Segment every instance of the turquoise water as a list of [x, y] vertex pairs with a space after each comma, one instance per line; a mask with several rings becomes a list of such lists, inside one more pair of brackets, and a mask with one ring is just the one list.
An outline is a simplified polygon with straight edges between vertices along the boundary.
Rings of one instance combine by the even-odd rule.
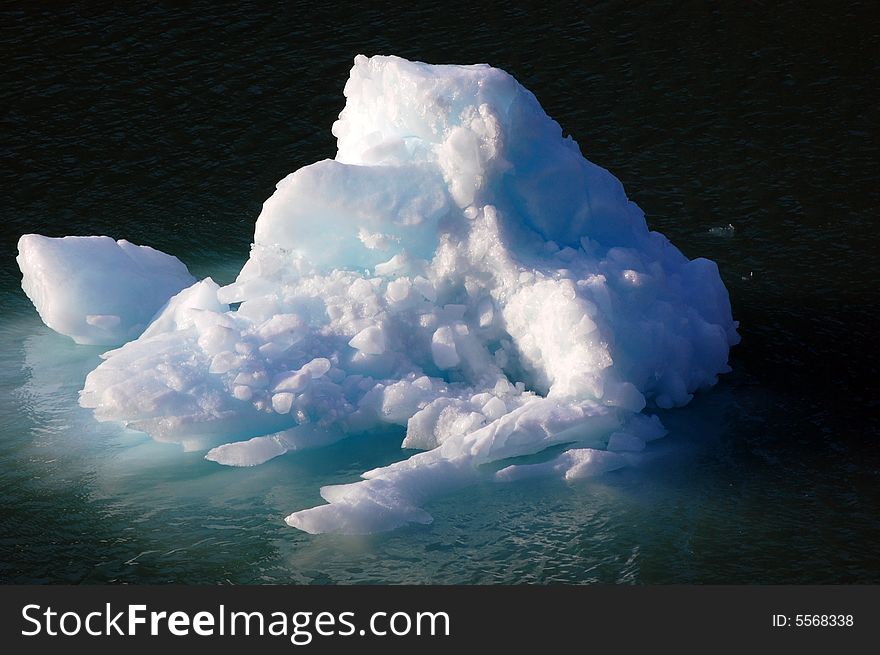
[[[153, 9], [141, 15], [71, 6], [59, 11], [3, 6], [1, 25], [3, 106], [0, 175], [3, 184], [0, 360], [0, 582], [362, 583], [674, 583], [879, 582], [880, 449], [877, 439], [877, 357], [870, 345], [876, 323], [877, 106], [869, 92], [878, 67], [869, 11], [859, 5], [834, 10], [807, 10], [795, 4], [725, 13], [670, 5], [635, 11], [613, 2], [563, 16], [541, 10], [484, 12], [462, 7], [330, 14], [292, 5], [282, 14], [246, 4], [223, 8], [208, 2], [185, 10]], [[512, 71], [581, 145], [586, 155], [618, 175], [650, 220], [688, 254], [718, 260], [744, 340], [732, 353], [733, 373], [686, 408], [660, 414], [671, 434], [652, 445], [646, 464], [575, 484], [547, 480], [472, 487], [430, 503], [435, 523], [367, 537], [310, 536], [283, 525], [285, 514], [320, 502], [319, 486], [356, 480], [361, 472], [405, 457], [399, 431], [351, 439], [327, 448], [284, 456], [252, 469], [228, 469], [113, 425], [97, 423], [75, 403], [85, 375], [97, 364], [100, 349], [79, 346], [45, 328], [20, 290], [14, 246], [20, 233], [113, 235], [174, 253], [196, 274], [229, 283], [247, 256], [254, 220], [277, 180], [300, 166], [335, 153], [330, 125], [343, 104], [341, 90], [354, 54], [363, 51], [441, 62], [488, 62]], [[732, 235], [709, 233], [731, 223]]]

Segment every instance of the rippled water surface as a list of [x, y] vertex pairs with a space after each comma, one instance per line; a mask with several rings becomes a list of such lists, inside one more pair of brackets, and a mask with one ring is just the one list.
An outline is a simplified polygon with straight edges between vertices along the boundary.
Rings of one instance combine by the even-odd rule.
[[[644, 7], [613, 1], [561, 12], [541, 7], [480, 9], [477, 3], [446, 2], [431, 9], [342, 7], [318, 11], [313, 3], [288, 3], [272, 9], [241, 3], [195, 3], [185, 10], [159, 6], [137, 12], [76, 3], [50, 10], [33, 3], [0, 4], [0, 184], [0, 296], [5, 310], [0, 333], [0, 582], [368, 583], [663, 583], [880, 582], [880, 450], [877, 425], [878, 236], [878, 40], [876, 3], [811, 7], [791, 2], [711, 10], [699, 3], [657, 2]], [[308, 535], [284, 526], [283, 515], [318, 503], [320, 485], [355, 480], [361, 471], [405, 457], [398, 431], [279, 458], [254, 469], [228, 469], [117, 427], [95, 423], [76, 403], [77, 392], [101, 349], [81, 347], [45, 328], [20, 289], [15, 245], [20, 234], [106, 234], [157, 247], [180, 257], [195, 275], [229, 283], [246, 257], [259, 208], [283, 175], [336, 152], [330, 126], [343, 105], [342, 88], [355, 53], [394, 54], [435, 63], [490, 63], [512, 72], [579, 143], [586, 156], [617, 174], [650, 222], [689, 254], [718, 261], [744, 338], [732, 354], [733, 373], [686, 408], [661, 415], [671, 434], [653, 445], [647, 464], [574, 485], [549, 480], [473, 487], [429, 504], [435, 523], [362, 538]]]

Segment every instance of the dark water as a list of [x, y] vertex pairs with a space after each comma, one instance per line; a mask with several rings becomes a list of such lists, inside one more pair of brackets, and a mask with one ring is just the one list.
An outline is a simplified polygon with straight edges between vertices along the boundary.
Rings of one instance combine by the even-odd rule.
[[[3, 3], [0, 12], [0, 298], [6, 310], [0, 330], [0, 582], [464, 582], [807, 583], [880, 582], [880, 442], [878, 438], [878, 244], [878, 20], [876, 3], [728, 3], [726, 10], [679, 2], [604, 2], [562, 11], [538, 3], [481, 10], [478, 3], [443, 2], [434, 8], [341, 6], [318, 10], [315, 2], [274, 6], [199, 2], [180, 10], [164, 3], [133, 12], [118, 5]], [[281, 458], [251, 470], [226, 469], [93, 420], [76, 406], [76, 393], [100, 351], [78, 346], [44, 328], [20, 290], [14, 247], [20, 234], [106, 234], [157, 247], [183, 258], [194, 274], [229, 282], [246, 257], [256, 216], [278, 180], [293, 169], [336, 153], [330, 126], [345, 102], [341, 91], [355, 53], [392, 54], [435, 63], [490, 63], [514, 74], [577, 141], [588, 158], [612, 170], [647, 213], [650, 226], [667, 234], [686, 254], [718, 261], [744, 338], [732, 354], [733, 373], [687, 408], [662, 416], [671, 432], [645, 466], [574, 486], [549, 481], [472, 488], [430, 504], [435, 524], [361, 539], [305, 535], [281, 523], [286, 512], [318, 503], [317, 488], [399, 458], [399, 433]], [[733, 224], [730, 237], [709, 233], [709, 229]]]

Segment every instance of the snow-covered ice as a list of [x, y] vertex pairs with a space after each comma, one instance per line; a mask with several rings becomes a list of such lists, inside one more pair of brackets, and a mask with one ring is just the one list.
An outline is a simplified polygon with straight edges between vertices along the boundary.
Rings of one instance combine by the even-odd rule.
[[[251, 256], [233, 284], [219, 288], [209, 279], [190, 286], [171, 299], [140, 337], [109, 353], [86, 380], [80, 402], [100, 420], [118, 421], [160, 439], [208, 450], [207, 459], [228, 465], [252, 466], [292, 450], [315, 447], [391, 425], [406, 426], [403, 447], [424, 451], [399, 462], [364, 473], [362, 481], [320, 489], [327, 504], [291, 513], [286, 522], [308, 532], [366, 533], [432, 520], [423, 507], [430, 498], [486, 477], [506, 481], [537, 475], [558, 475], [571, 481], [628, 465], [665, 429], [644, 408], [681, 406], [727, 371], [728, 348], [739, 341], [728, 298], [714, 262], [687, 258], [662, 235], [647, 228], [643, 214], [611, 173], [585, 159], [576, 143], [542, 109], [535, 96], [504, 71], [486, 66], [433, 66], [385, 56], [357, 57], [344, 90], [346, 105], [332, 129], [338, 144], [337, 158], [308, 165], [283, 178], [257, 218]], [[556, 459], [535, 465], [504, 461], [562, 447]], [[128, 277], [107, 282], [107, 295], [122, 296]], [[97, 313], [76, 297], [71, 303], [82, 315]], [[48, 291], [33, 300], [49, 324], [40, 303], [56, 295]]]

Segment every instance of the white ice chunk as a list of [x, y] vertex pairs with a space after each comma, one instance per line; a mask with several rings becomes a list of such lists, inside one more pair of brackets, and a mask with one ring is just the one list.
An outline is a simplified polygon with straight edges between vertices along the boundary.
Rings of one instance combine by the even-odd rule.
[[331, 362], [326, 358], [321, 357], [311, 360], [309, 363], [302, 367], [301, 371], [311, 376], [311, 378], [315, 379], [323, 377], [332, 367]]
[[223, 374], [237, 367], [241, 361], [241, 358], [233, 352], [227, 351], [222, 351], [213, 356], [209, 369], [209, 373], [214, 374]]
[[453, 331], [449, 326], [442, 326], [435, 331], [432, 337], [431, 350], [433, 360], [437, 367], [441, 369], [449, 369], [458, 365], [461, 361], [457, 351]]
[[399, 278], [388, 283], [386, 294], [388, 298], [391, 302], [401, 302], [407, 298], [412, 287], [412, 284], [408, 278]]
[[272, 398], [272, 406], [274, 411], [279, 414], [289, 414], [294, 398], [294, 394], [287, 392], [281, 392], [273, 395]]
[[307, 388], [312, 378], [312, 377], [307, 371], [299, 371], [295, 372], [290, 372], [282, 374], [276, 379], [273, 389], [276, 392], [282, 392], [301, 393]]
[[117, 241], [105, 236], [51, 238], [35, 234], [26, 234], [19, 239], [17, 261], [23, 274], [22, 287], [47, 326], [81, 344], [117, 345], [138, 337], [169, 298], [195, 282], [183, 263], [176, 258], [147, 246], [139, 246], [124, 240]]
[[363, 329], [348, 342], [350, 346], [368, 355], [380, 355], [384, 353], [386, 349], [386, 342], [385, 335], [381, 327], [373, 325]]
[[267, 435], [269, 436], [256, 437], [244, 442], [238, 442], [222, 445], [212, 449], [204, 456], [207, 460], [230, 466], [254, 466], [265, 462], [275, 457], [285, 454], [290, 449], [286, 440], [282, 435]]
[[[200, 321], [211, 327], [229, 328], [230, 321], [218, 315], [229, 311], [228, 305], [219, 302], [216, 295], [220, 287], [209, 277], [188, 287], [169, 299], [156, 315], [141, 336], [148, 338], [161, 333], [185, 329]], [[222, 331], [206, 337], [205, 342], [210, 350], [212, 345], [216, 348], [219, 344], [228, 345]]]
[[490, 420], [494, 420], [504, 415], [507, 411], [507, 407], [503, 400], [497, 397], [493, 397], [485, 403], [482, 408], [483, 414]]
[[249, 386], [243, 385], [235, 385], [233, 388], [233, 395], [237, 400], [247, 401], [251, 399], [253, 395], [253, 391]]

